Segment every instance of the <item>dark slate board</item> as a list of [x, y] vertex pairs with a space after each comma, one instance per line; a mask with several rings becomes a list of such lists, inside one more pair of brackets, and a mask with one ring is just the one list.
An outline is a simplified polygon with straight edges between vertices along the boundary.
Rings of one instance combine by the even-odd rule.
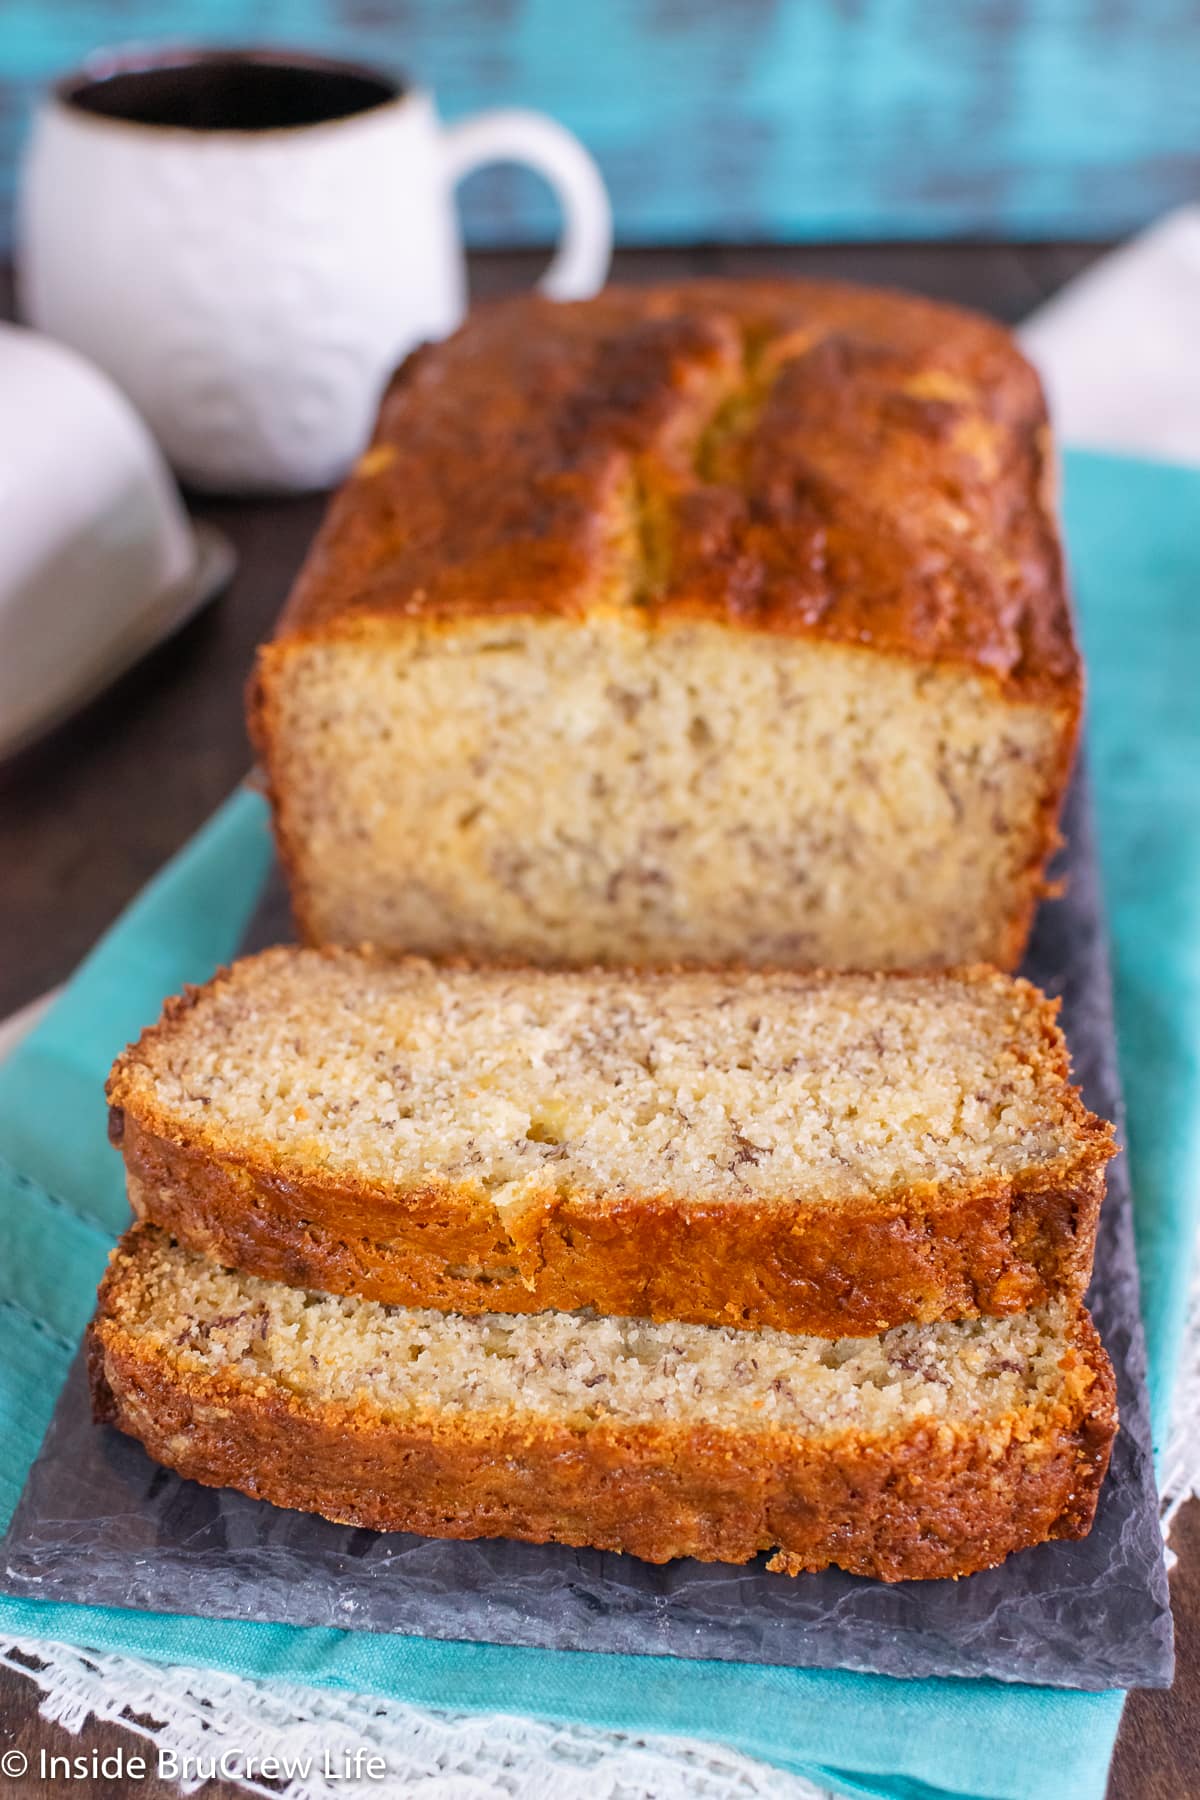
[[[683, 1561], [658, 1568], [618, 1554], [494, 1541], [448, 1542], [348, 1528], [185, 1481], [153, 1465], [136, 1443], [91, 1422], [81, 1361], [74, 1366], [0, 1553], [5, 1585], [18, 1595], [161, 1611], [516, 1644], [877, 1671], [901, 1676], [968, 1675], [1086, 1689], [1170, 1684], [1172, 1632], [1152, 1465], [1128, 1175], [1123, 1156], [1111, 1165], [1090, 1303], [1118, 1375], [1122, 1425], [1093, 1531], [1084, 1542], [1044, 1545], [966, 1580], [887, 1585], [833, 1571], [791, 1579], [766, 1573], [763, 1558], [742, 1568]], [[1066, 898], [1042, 907], [1025, 972], [1063, 1000], [1063, 1022], [1088, 1104], [1122, 1126], [1108, 967], [1090, 815], [1082, 781], [1076, 783], [1067, 811]], [[250, 936], [254, 945], [287, 936], [286, 907], [278, 887], [266, 900]]]

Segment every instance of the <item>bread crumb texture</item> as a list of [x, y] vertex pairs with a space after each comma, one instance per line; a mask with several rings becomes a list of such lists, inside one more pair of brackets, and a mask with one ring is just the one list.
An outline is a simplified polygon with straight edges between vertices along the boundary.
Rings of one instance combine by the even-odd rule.
[[1012, 961], [1014, 913], [1028, 901], [1062, 758], [1063, 716], [1047, 705], [1010, 702], [980, 675], [854, 649], [745, 633], [698, 621], [653, 629], [637, 614], [580, 621], [487, 620], [292, 647], [272, 694], [272, 779], [302, 920], [313, 941], [372, 942], [394, 951], [504, 955], [543, 963], [723, 961], [838, 967], [934, 966], [977, 959]]
[[281, 948], [244, 961], [169, 1010], [117, 1064], [108, 1091], [115, 1108], [131, 1109], [150, 1130], [232, 1155], [258, 1154], [284, 1175], [341, 1177], [391, 1190], [451, 1186], [517, 1209], [535, 1194], [828, 1200], [1033, 1172], [1109, 1152], [1109, 1130], [1085, 1111], [1068, 1079], [1067, 1053], [1050, 1004], [1030, 985], [982, 969], [947, 975], [572, 971], [452, 967], [331, 952]]
[[902, 1433], [922, 1423], [976, 1430], [1027, 1410], [1074, 1404], [1093, 1378], [1071, 1346], [1075, 1310], [1060, 1302], [1014, 1318], [897, 1328], [878, 1338], [829, 1340], [767, 1330], [757, 1332], [559, 1313], [468, 1317], [310, 1293], [220, 1268], [154, 1230], [141, 1230], [132, 1254], [117, 1252], [108, 1280], [103, 1315], [137, 1341], [138, 1354], [207, 1380], [228, 1376], [246, 1389], [282, 1389], [306, 1405], [357, 1408], [388, 1419], [423, 1413], [545, 1416], [583, 1429], [598, 1421], [698, 1423], [735, 1432], [782, 1431], [807, 1436]]

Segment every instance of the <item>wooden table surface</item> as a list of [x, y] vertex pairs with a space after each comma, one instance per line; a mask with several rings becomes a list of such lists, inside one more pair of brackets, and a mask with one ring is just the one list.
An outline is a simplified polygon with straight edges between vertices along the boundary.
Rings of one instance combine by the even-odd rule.
[[[233, 788], [250, 763], [242, 722], [242, 689], [256, 643], [268, 632], [323, 509], [320, 497], [253, 501], [196, 498], [193, 510], [221, 527], [237, 546], [239, 569], [228, 594], [81, 715], [0, 771], [0, 1017], [63, 979], [102, 929]], [[905, 245], [627, 252], [617, 256], [617, 277], [641, 282], [689, 273], [817, 273], [901, 285], [987, 310], [1009, 322], [1020, 318], [1098, 254], [1094, 245]], [[1183, 1800], [1200, 1795], [1200, 1506], [1182, 1516], [1174, 1537], [1181, 1561], [1172, 1578], [1179, 1651], [1179, 1676], [1170, 1694], [1136, 1694], [1127, 1707], [1110, 1788], [1110, 1800]], [[120, 1727], [90, 1723], [78, 1739], [38, 1718], [35, 1685], [0, 1669], [0, 1750], [20, 1748], [36, 1771], [39, 1753], [76, 1754], [124, 1743], [129, 1754], [140, 1748]], [[172, 1783], [42, 1782], [32, 1773], [15, 1782], [0, 1780], [0, 1800], [84, 1792], [107, 1800], [164, 1800], [178, 1792]], [[473, 293], [493, 293], [529, 283], [540, 266], [536, 256], [515, 253], [474, 259]], [[202, 1790], [207, 1800], [238, 1795], [236, 1786], [212, 1782]]]

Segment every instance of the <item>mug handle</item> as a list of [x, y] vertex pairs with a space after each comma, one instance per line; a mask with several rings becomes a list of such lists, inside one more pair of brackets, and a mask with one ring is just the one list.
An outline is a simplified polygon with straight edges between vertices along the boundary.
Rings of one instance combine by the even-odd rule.
[[554, 190], [564, 216], [560, 245], [537, 286], [553, 300], [587, 299], [603, 285], [611, 261], [612, 219], [609, 198], [598, 166], [577, 138], [550, 117], [529, 109], [488, 110], [445, 128], [444, 151], [451, 186], [483, 163], [501, 161], [524, 163], [545, 177]]

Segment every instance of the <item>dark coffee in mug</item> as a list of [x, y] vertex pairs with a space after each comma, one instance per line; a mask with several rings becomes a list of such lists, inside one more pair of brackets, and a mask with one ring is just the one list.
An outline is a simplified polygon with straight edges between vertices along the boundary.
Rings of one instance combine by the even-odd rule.
[[200, 132], [252, 133], [301, 128], [349, 118], [394, 101], [404, 92], [404, 84], [377, 72], [315, 57], [270, 52], [180, 51], [177, 61], [157, 56], [141, 68], [124, 60], [110, 69], [91, 67], [85, 76], [67, 79], [57, 91], [64, 104], [95, 116], [138, 124]]

